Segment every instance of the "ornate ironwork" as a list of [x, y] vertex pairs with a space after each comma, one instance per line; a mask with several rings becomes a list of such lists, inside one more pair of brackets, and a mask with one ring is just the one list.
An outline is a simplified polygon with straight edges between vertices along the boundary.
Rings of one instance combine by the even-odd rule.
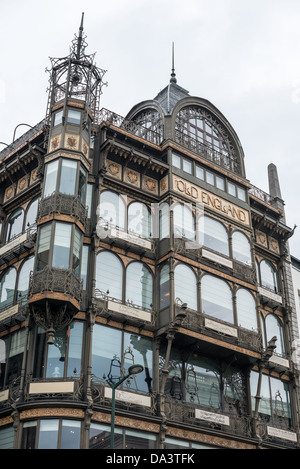
[[102, 108], [96, 117], [97, 124], [101, 124], [103, 122], [108, 122], [117, 127], [154, 144], [159, 145], [162, 140], [162, 131], [161, 126], [158, 121], [159, 117], [157, 117], [156, 125], [152, 124], [149, 126], [141, 125], [141, 122], [146, 123], [146, 116], [137, 117], [137, 121], [127, 119], [109, 110]]
[[44, 198], [39, 201], [38, 215], [38, 219], [44, 216], [54, 213], [70, 215], [74, 217], [80, 221], [85, 225], [87, 218], [87, 209], [82, 203], [79, 198], [71, 195], [54, 192], [49, 196]]
[[35, 294], [49, 291], [54, 292], [60, 292], [69, 295], [80, 302], [82, 297], [82, 280], [77, 277], [71, 270], [67, 269], [66, 270], [62, 269], [53, 268], [46, 266], [43, 270], [31, 273], [29, 285], [29, 297]]

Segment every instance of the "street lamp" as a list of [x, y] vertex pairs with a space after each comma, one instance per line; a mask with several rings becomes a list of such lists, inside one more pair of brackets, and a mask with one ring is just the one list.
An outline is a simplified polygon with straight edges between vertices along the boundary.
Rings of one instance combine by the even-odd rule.
[[114, 447], [114, 438], [115, 416], [115, 392], [116, 388], [128, 378], [132, 375], [135, 375], [142, 372], [145, 368], [141, 365], [137, 364], [130, 366], [126, 375], [121, 378], [116, 382], [114, 382], [116, 378], [111, 374], [112, 367], [116, 367], [116, 366], [120, 368], [120, 361], [114, 358], [111, 363], [110, 371], [106, 380], [112, 390], [112, 399], [111, 422], [111, 429], [110, 444], [110, 448], [113, 449]]

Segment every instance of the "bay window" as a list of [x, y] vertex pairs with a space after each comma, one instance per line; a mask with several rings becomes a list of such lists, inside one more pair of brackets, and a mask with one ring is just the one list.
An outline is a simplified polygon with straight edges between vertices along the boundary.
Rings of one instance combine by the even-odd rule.
[[66, 270], [70, 268], [79, 278], [80, 273], [80, 260], [81, 254], [82, 234], [78, 228], [74, 225], [61, 222], [55, 222], [41, 226], [39, 236], [37, 251], [36, 270], [38, 271], [47, 266]]
[[60, 193], [74, 196], [79, 198], [83, 205], [85, 205], [87, 177], [87, 172], [83, 166], [78, 161], [67, 158], [59, 158], [46, 164], [45, 177], [43, 196], [45, 198], [49, 196], [56, 191]]

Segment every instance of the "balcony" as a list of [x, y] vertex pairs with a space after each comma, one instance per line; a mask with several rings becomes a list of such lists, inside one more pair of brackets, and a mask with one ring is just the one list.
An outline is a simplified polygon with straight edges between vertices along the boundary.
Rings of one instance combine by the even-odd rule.
[[82, 282], [71, 270], [67, 270], [45, 267], [43, 270], [31, 273], [29, 285], [29, 304], [34, 304], [42, 303], [46, 300], [52, 299], [58, 303], [61, 302], [67, 302], [76, 309], [79, 310], [82, 297]]
[[282, 296], [273, 290], [270, 289], [265, 287], [259, 286], [258, 288], [258, 292], [260, 296], [260, 300], [262, 304], [269, 306], [272, 308], [280, 307], [282, 304]]
[[153, 310], [146, 308], [127, 302], [122, 302], [122, 301], [109, 296], [96, 288], [94, 302], [102, 317], [111, 318], [123, 322], [139, 325], [139, 327], [150, 328], [151, 330], [154, 326], [156, 321], [156, 316]]
[[251, 350], [258, 353], [262, 352], [263, 348], [261, 335], [257, 332], [240, 327], [225, 322], [191, 309], [187, 309], [185, 319], [183, 320], [182, 327], [200, 333], [209, 337], [219, 338], [223, 341]]
[[54, 192], [49, 196], [40, 200], [39, 204], [38, 215], [38, 219], [48, 216], [52, 214], [59, 214], [68, 215], [73, 217], [82, 223], [85, 228], [87, 217], [87, 209], [82, 203], [79, 198], [71, 195]]
[[24, 233], [19, 234], [10, 240], [10, 241], [0, 248], [0, 265], [7, 264], [13, 259], [28, 251], [34, 247], [36, 238], [36, 224], [32, 224]]

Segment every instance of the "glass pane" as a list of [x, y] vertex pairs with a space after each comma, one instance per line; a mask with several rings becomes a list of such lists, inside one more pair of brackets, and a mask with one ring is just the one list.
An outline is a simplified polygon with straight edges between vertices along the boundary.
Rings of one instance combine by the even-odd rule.
[[71, 234], [72, 226], [68, 224], [60, 223], [56, 223], [55, 228], [55, 233], [53, 251], [52, 266], [56, 268], [65, 269], [69, 268], [70, 247], [71, 239]]
[[218, 176], [216, 176], [216, 187], [224, 191], [225, 187], [224, 179]]
[[68, 111], [68, 115], [67, 119], [69, 123], [77, 124], [81, 124], [80, 123], [81, 114], [80, 111], [77, 111], [69, 109]]
[[174, 283], [175, 291], [175, 301], [178, 297], [183, 303], [187, 303], [187, 307], [194, 310], [197, 310], [197, 295], [196, 276], [191, 268], [183, 264], [180, 264], [175, 267]]
[[54, 118], [54, 126], [61, 124], [62, 122], [63, 111], [58, 111], [60, 112], [55, 113]]
[[246, 264], [251, 265], [251, 252], [250, 243], [248, 239], [243, 233], [236, 231], [235, 231], [232, 236], [233, 257], [237, 260]]
[[183, 160], [183, 171], [184, 171], [190, 174], [192, 173], [192, 165], [191, 161], [184, 159]]
[[170, 284], [169, 271], [169, 267], [168, 265], [164, 265], [161, 270], [160, 273], [160, 309], [162, 309], [170, 305]]
[[129, 379], [129, 386], [127, 381], [123, 384], [124, 389], [128, 388], [135, 391], [140, 391], [151, 392], [152, 388], [152, 363], [153, 359], [152, 344], [152, 340], [138, 335], [128, 333], [124, 333], [124, 352], [123, 356], [124, 362], [124, 367], [127, 373], [128, 368], [134, 364], [141, 364], [145, 369], [140, 373], [135, 375]]
[[63, 159], [62, 162], [59, 192], [66, 194], [73, 195], [75, 194], [75, 189], [77, 173], [77, 162], [72, 160]]
[[[92, 352], [92, 374], [101, 379], [105, 375], [107, 378], [110, 371], [112, 361], [115, 356], [121, 361], [121, 339], [122, 335], [121, 331], [96, 324], [93, 331]], [[121, 375], [121, 369], [113, 368], [112, 371], [112, 376], [118, 379]]]
[[53, 338], [53, 344], [48, 345], [48, 352], [46, 368], [46, 378], [57, 378], [64, 377], [64, 364], [66, 356], [66, 344], [67, 340], [66, 333], [66, 329], [60, 331], [56, 331]]
[[90, 427], [89, 445], [89, 449], [109, 449], [110, 447], [110, 426], [106, 425], [95, 424], [91, 424]]
[[117, 256], [107, 251], [103, 251], [97, 255], [96, 262], [96, 288], [105, 294], [116, 299], [122, 299], [122, 288], [123, 270], [121, 262]]
[[212, 185], [214, 185], [214, 174], [210, 172], [206, 171], [206, 182]]
[[8, 221], [7, 226], [7, 231], [6, 242], [10, 241], [13, 238], [18, 235], [22, 233], [23, 228], [24, 212], [22, 209], [18, 209], [11, 215]]
[[55, 160], [47, 164], [46, 167], [45, 183], [44, 188], [44, 197], [46, 197], [52, 194], [56, 189], [56, 183], [58, 170], [58, 166], [59, 160]]
[[47, 224], [49, 225], [45, 225], [40, 228], [39, 239], [38, 247], [37, 252], [37, 259], [36, 270], [38, 271], [43, 269], [44, 267], [48, 265], [49, 261], [49, 257], [50, 245], [51, 236], [52, 224]]
[[196, 177], [202, 180], [204, 180], [204, 171], [201, 167], [197, 166], [196, 167]]
[[145, 238], [150, 238], [151, 234], [151, 218], [150, 213], [146, 205], [138, 202], [134, 202], [129, 205], [128, 210], [128, 231], [131, 231]]
[[273, 415], [289, 418], [291, 417], [290, 400], [288, 384], [276, 378], [270, 377], [271, 390], [272, 400]]
[[172, 154], [172, 166], [176, 167], [177, 168], [181, 168], [181, 159], [178, 155]]
[[109, 191], [103, 191], [100, 196], [100, 211], [99, 215], [101, 219], [109, 223], [122, 229], [124, 229], [125, 225], [125, 206], [123, 198], [117, 194], [113, 192]]
[[201, 285], [202, 311], [205, 315], [206, 314], [227, 322], [233, 323], [233, 310], [231, 290], [226, 282], [210, 275], [206, 275], [202, 278]]
[[229, 250], [228, 237], [227, 232], [224, 226], [219, 222], [209, 217], [204, 216], [202, 220], [200, 218], [199, 225], [199, 231], [200, 229], [199, 237], [202, 242], [204, 246], [227, 256], [229, 255]]
[[80, 275], [83, 282], [83, 290], [86, 290], [87, 286], [87, 280], [88, 264], [88, 260], [89, 246], [88, 245], [84, 245], [82, 248], [81, 263]]
[[16, 269], [14, 268], [10, 268], [4, 272], [1, 277], [0, 284], [0, 309], [2, 310], [11, 306], [12, 306], [14, 300], [14, 296], [16, 279]]
[[268, 342], [275, 336], [277, 337], [275, 353], [283, 356], [285, 355], [285, 351], [283, 335], [283, 329], [281, 321], [276, 316], [272, 314], [268, 314], [266, 317], [265, 323], [266, 331], [266, 341]]
[[155, 449], [156, 437], [157, 436], [153, 435], [146, 433], [138, 432], [130, 430], [125, 430], [125, 449]]
[[37, 212], [38, 208], [39, 199], [35, 199], [30, 205], [27, 211], [26, 218], [25, 229], [26, 229], [30, 226], [36, 223]]
[[229, 182], [228, 183], [228, 193], [233, 196], [235, 197], [236, 195], [236, 186], [233, 184]]
[[239, 289], [236, 296], [237, 300], [237, 305], [238, 325], [247, 329], [257, 331], [257, 319], [256, 306], [254, 298], [251, 293], [244, 289]]
[[240, 200], [245, 201], [246, 201], [246, 193], [244, 189], [239, 187], [237, 187], [237, 195]]
[[32, 256], [24, 262], [20, 270], [19, 275], [18, 281], [17, 296], [17, 301], [24, 303], [27, 298], [29, 283], [30, 276], [30, 272], [33, 271], [34, 263], [34, 256]]
[[133, 262], [128, 265], [126, 272], [126, 301], [140, 307], [152, 309], [153, 281], [152, 275], [148, 268], [143, 264], [139, 262]]
[[170, 215], [169, 217], [170, 208], [168, 204], [166, 203], [162, 203], [159, 207], [159, 235], [160, 239], [167, 238], [170, 236]]
[[80, 375], [81, 369], [82, 342], [83, 334], [83, 323], [75, 321], [71, 323], [70, 328], [69, 338], [68, 355], [68, 362], [67, 375], [68, 377], [76, 375], [76, 376]]
[[80, 447], [80, 429], [81, 425], [80, 422], [79, 422], [72, 420], [62, 420], [62, 424], [61, 441], [60, 448], [63, 449], [79, 449]]
[[93, 184], [87, 184], [87, 190], [86, 201], [86, 205], [88, 208], [88, 218], [91, 218], [91, 212], [92, 200]]
[[174, 223], [174, 236], [179, 238], [183, 237], [191, 240], [195, 240], [195, 223], [193, 213], [191, 209], [188, 205], [178, 203], [174, 207], [173, 211]]
[[276, 274], [275, 270], [272, 265], [268, 262], [263, 260], [260, 264], [261, 284], [264, 287], [268, 288], [277, 292], [277, 285]]
[[[271, 415], [270, 389], [268, 376], [263, 374], [261, 384], [261, 398], [259, 401], [259, 412], [267, 415]], [[256, 402], [255, 396], [257, 395], [258, 381], [259, 374], [255, 371], [251, 371], [250, 378], [250, 383], [252, 402], [252, 413], [255, 410]]]
[[80, 166], [79, 176], [78, 191], [78, 196], [83, 205], [85, 205], [86, 201], [86, 188], [87, 172]]
[[79, 231], [77, 227], [75, 227], [73, 245], [73, 257], [72, 261], [73, 271], [75, 275], [79, 277], [80, 273], [81, 251], [82, 243], [82, 235], [80, 231]]
[[40, 423], [39, 439], [38, 444], [38, 449], [57, 449], [57, 448], [59, 421], [58, 419], [41, 420]]

